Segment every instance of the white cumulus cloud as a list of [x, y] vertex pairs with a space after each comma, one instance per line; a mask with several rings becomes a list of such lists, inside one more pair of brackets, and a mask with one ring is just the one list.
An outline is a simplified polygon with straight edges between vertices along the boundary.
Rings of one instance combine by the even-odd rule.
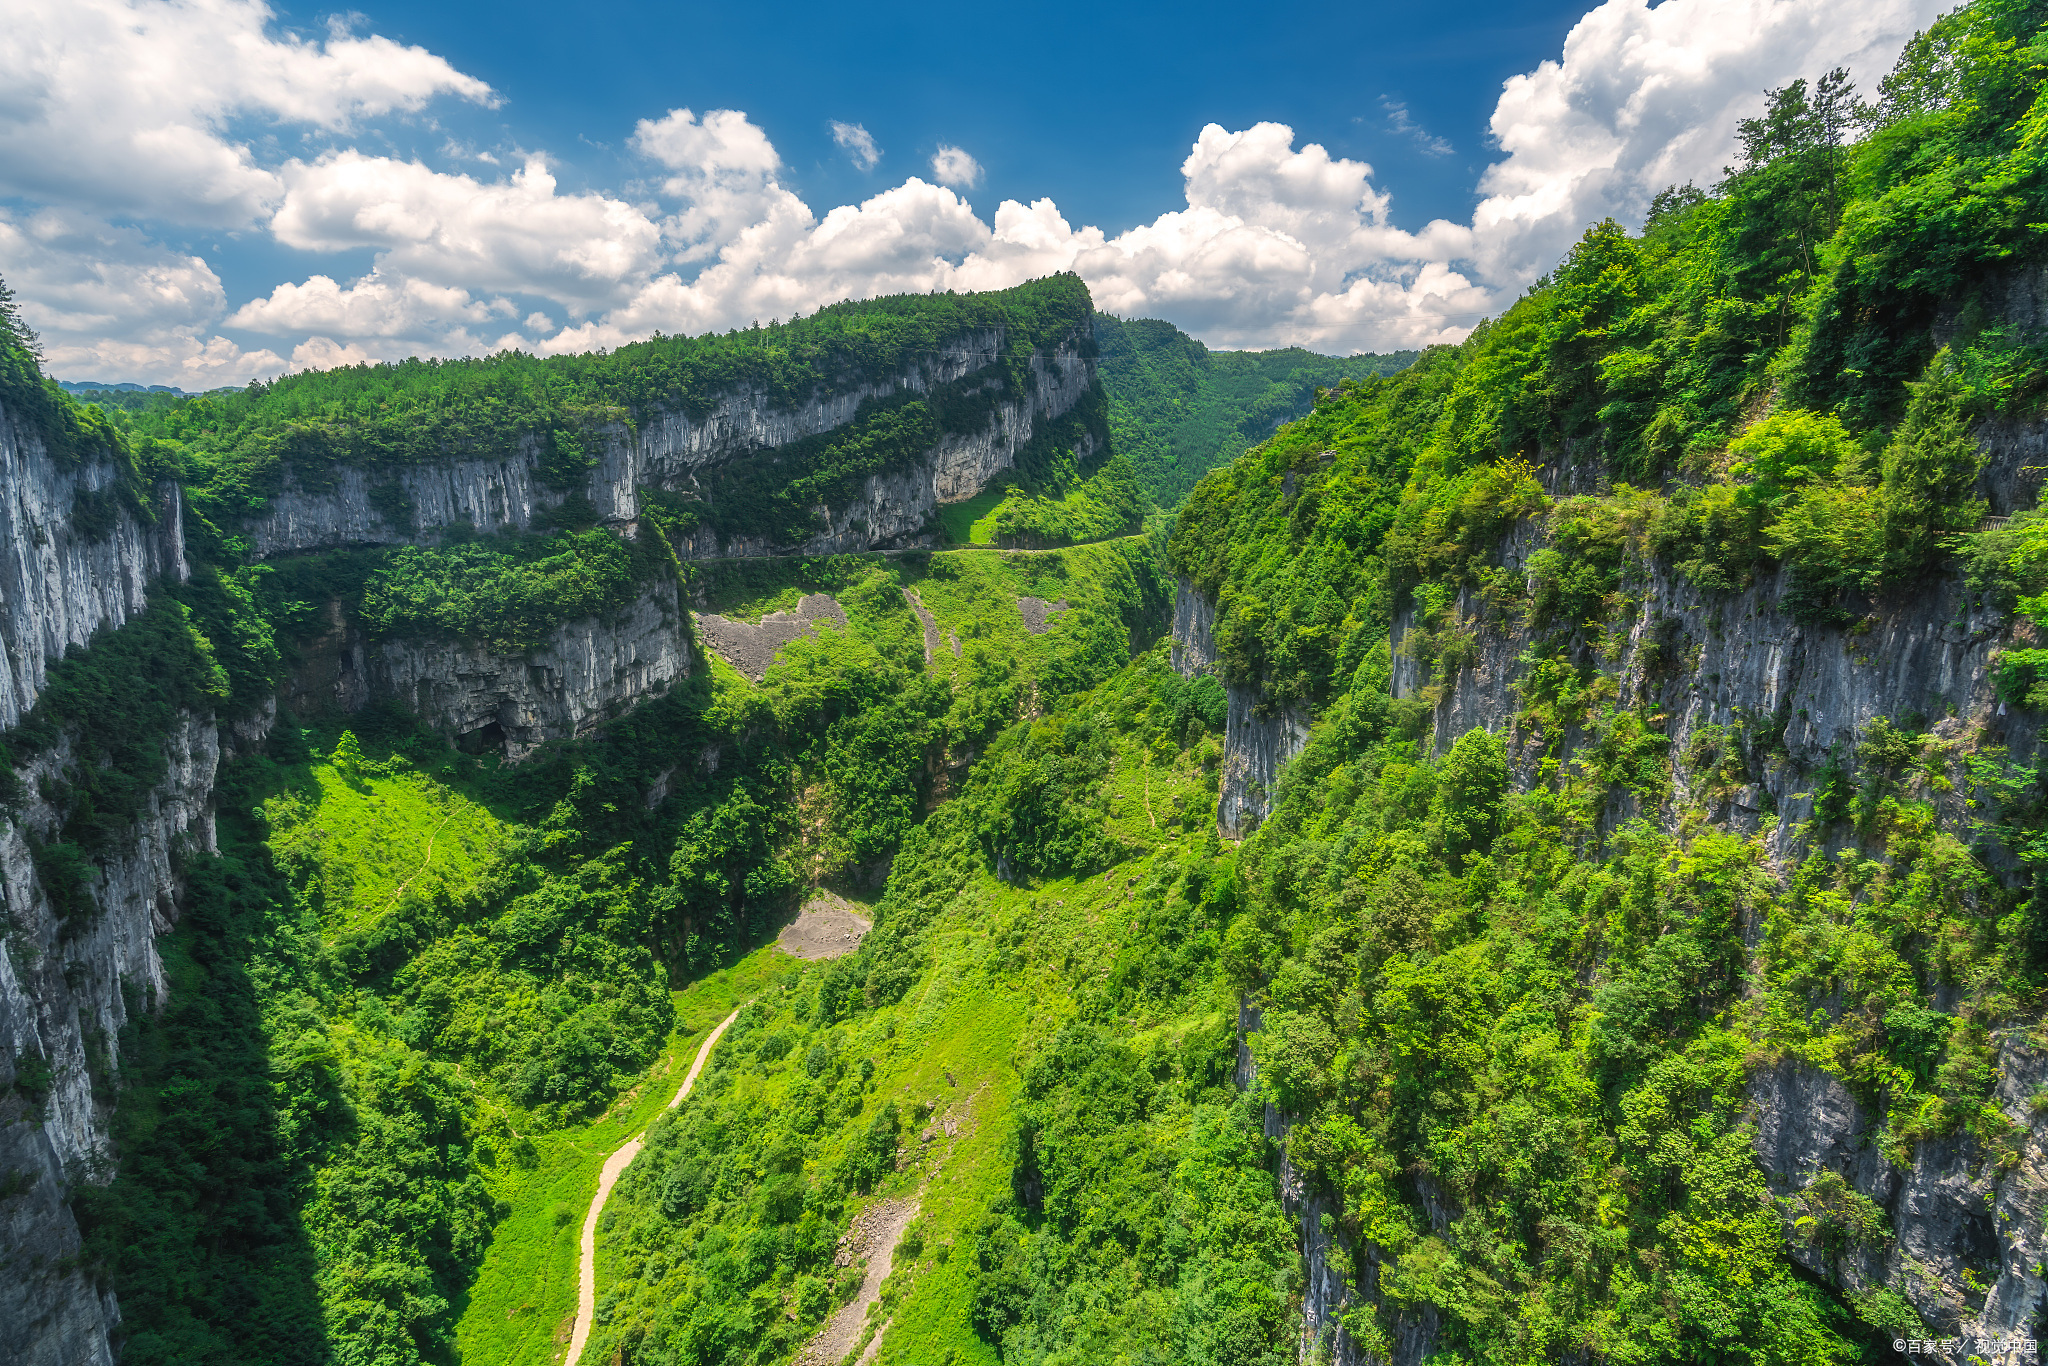
[[1528, 279], [1552, 266], [1585, 224], [1608, 215], [1637, 223], [1655, 192], [1672, 183], [1712, 184], [1734, 158], [1736, 123], [1761, 111], [1764, 91], [1844, 65], [1870, 93], [1908, 39], [1951, 6], [1941, 0], [1663, 0], [1609, 0], [1587, 14], [1568, 35], [1562, 57], [1507, 81], [1489, 125], [1505, 156], [1486, 170], [1472, 224], [1474, 256], [1489, 276], [1504, 283]]
[[932, 176], [939, 184], [959, 188], [972, 188], [983, 179], [983, 169], [976, 159], [964, 150], [956, 146], [940, 144], [931, 159]]
[[[1279, 123], [1204, 128], [1182, 166], [1186, 205], [1110, 239], [1093, 227], [1074, 228], [1051, 201], [1004, 201], [986, 224], [953, 192], [979, 176], [965, 152], [942, 146], [932, 176], [818, 216], [762, 171], [762, 215], [709, 251], [696, 276], [666, 272], [645, 285], [627, 305], [550, 338], [551, 350], [613, 344], [658, 328], [684, 332], [785, 316], [842, 298], [895, 291], [999, 287], [1055, 270], [1076, 270], [1089, 284], [1099, 306], [1129, 315], [1162, 315], [1218, 346], [1305, 345], [1331, 351], [1396, 348], [1457, 339], [1554, 264], [1589, 223], [1609, 215], [1636, 222], [1656, 191], [1672, 181], [1711, 184], [1732, 154], [1735, 122], [1760, 110], [1765, 89], [1842, 64], [1873, 85], [1911, 33], [1936, 17], [1931, 0], [1880, 0], [1851, 7], [1833, 0], [1608, 0], [1575, 26], [1560, 57], [1506, 83], [1490, 124], [1503, 154], [1484, 172], [1474, 219], [1405, 229], [1393, 223], [1393, 199], [1365, 163], [1338, 157]], [[1392, 128], [1434, 152], [1438, 142], [1391, 98], [1384, 106]]]
[[881, 151], [872, 135], [861, 124], [850, 124], [836, 120], [829, 123], [834, 142], [848, 153], [849, 159], [856, 168], [864, 172], [872, 170], [880, 161]]
[[622, 200], [591, 192], [562, 195], [544, 159], [533, 157], [509, 177], [489, 182], [434, 170], [422, 164], [348, 150], [307, 162], [290, 161], [280, 174], [287, 192], [270, 226], [280, 242], [316, 252], [375, 246], [380, 273], [474, 293], [516, 291], [544, 296], [580, 313], [623, 301], [660, 260], [661, 228], [646, 211]]
[[9, 5], [0, 47], [0, 191], [93, 212], [236, 227], [259, 220], [281, 192], [278, 177], [232, 129], [236, 119], [250, 117], [344, 131], [360, 118], [418, 110], [439, 94], [493, 103], [491, 87], [423, 49], [374, 35], [362, 38], [338, 21], [323, 43], [271, 32], [272, 11], [259, 0], [32, 0]]
[[[678, 108], [636, 124], [628, 145], [659, 171], [646, 189], [564, 191], [547, 156], [530, 152], [508, 173], [454, 142], [443, 153], [455, 171], [347, 145], [349, 130], [445, 96], [490, 103], [494, 92], [435, 54], [336, 26], [319, 42], [274, 34], [270, 10], [248, 0], [21, 0], [25, 20], [0, 33], [0, 190], [30, 205], [0, 218], [0, 268], [49, 337], [54, 371], [67, 377], [230, 383], [284, 368], [517, 346], [562, 351], [789, 317], [847, 297], [1002, 286], [1063, 269], [1081, 274], [1104, 309], [1168, 318], [1215, 345], [1373, 351], [1457, 338], [1552, 266], [1589, 222], [1611, 215], [1633, 223], [1666, 183], [1712, 183], [1733, 155], [1735, 123], [1761, 109], [1765, 89], [1846, 64], [1869, 90], [1910, 34], [1936, 17], [1939, 0], [1607, 0], [1583, 16], [1557, 56], [1504, 83], [1489, 126], [1499, 154], [1481, 177], [1472, 218], [1404, 228], [1373, 170], [1277, 123], [1204, 127], [1181, 165], [1184, 203], [1116, 236], [1068, 220], [1051, 200], [1005, 200], [984, 220], [961, 196], [985, 177], [969, 152], [941, 144], [930, 174], [819, 213], [784, 183], [784, 162], [764, 130], [740, 110]], [[364, 273], [313, 270], [229, 309], [218, 277], [201, 257], [163, 246], [174, 223], [264, 226], [281, 245], [314, 253], [371, 250], [375, 263]], [[333, 130], [343, 145], [290, 157], [235, 133], [252, 117]], [[1382, 102], [1389, 129], [1430, 152], [1446, 149], [1392, 96]], [[833, 123], [834, 140], [859, 167], [873, 168], [881, 151], [860, 124]], [[219, 329], [276, 340], [246, 352]]]
[[277, 374], [287, 363], [267, 348], [248, 352], [212, 331], [225, 307], [222, 282], [202, 258], [165, 248], [135, 228], [116, 226], [74, 210], [43, 209], [23, 216], [0, 210], [0, 263], [6, 263], [5, 277], [19, 295], [24, 319], [43, 336], [47, 370], [64, 378], [163, 383], [200, 390]]
[[788, 197], [775, 180], [782, 161], [763, 130], [737, 110], [713, 110], [699, 119], [690, 109], [675, 109], [660, 120], [640, 120], [632, 140], [634, 146], [673, 172], [662, 188], [665, 194], [683, 201], [683, 208], [664, 226], [679, 248], [678, 261], [702, 260], [750, 223], [760, 221]]

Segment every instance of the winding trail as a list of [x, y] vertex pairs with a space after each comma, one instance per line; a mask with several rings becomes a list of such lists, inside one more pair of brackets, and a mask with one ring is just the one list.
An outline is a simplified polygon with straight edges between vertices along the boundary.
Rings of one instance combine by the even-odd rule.
[[[599, 1183], [582, 1228], [578, 1305], [574, 1329], [563, 1366], [576, 1366], [586, 1346], [594, 1316], [595, 1296], [595, 1233], [600, 1214], [619, 1176], [641, 1149], [645, 1130], [625, 1143], [608, 1157], [601, 1171]], [[720, 1038], [746, 1006], [742, 1005], [724, 1019], [702, 1044], [693, 1064], [668, 1108], [673, 1109], [689, 1094]]]

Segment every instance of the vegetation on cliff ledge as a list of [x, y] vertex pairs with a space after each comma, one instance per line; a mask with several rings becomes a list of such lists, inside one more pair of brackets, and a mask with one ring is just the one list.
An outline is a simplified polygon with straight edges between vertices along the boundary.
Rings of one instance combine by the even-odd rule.
[[[546, 747], [517, 768], [459, 755], [400, 713], [288, 719], [223, 789], [222, 853], [187, 860], [194, 910], [169, 944], [178, 998], [124, 1041], [120, 1176], [81, 1199], [90, 1258], [122, 1297], [126, 1361], [549, 1361], [573, 1311], [573, 1239], [605, 1151], [657, 1114], [601, 1223], [592, 1361], [699, 1366], [786, 1362], [858, 1289], [836, 1252], [857, 1216], [917, 1203], [865, 1332], [885, 1363], [1269, 1365], [1298, 1359], [1308, 1294], [1352, 1346], [1382, 1357], [1423, 1340], [1437, 1363], [1876, 1362], [1894, 1338], [1951, 1334], [2005, 1269], [1976, 1245], [1901, 1270], [1895, 1216], [1839, 1171], [1766, 1171], [1751, 1098], [1782, 1071], [1832, 1079], [1868, 1115], [1878, 1156], [1901, 1171], [1939, 1144], [2004, 1182], [2033, 1140], [1997, 1087], [2002, 1049], [2038, 1049], [2048, 972], [2048, 800], [2031, 754], [2048, 651], [2010, 651], [1998, 679], [2012, 717], [1880, 715], [1796, 760], [1789, 715], [1746, 697], [1678, 743], [1664, 700], [1697, 683], [1676, 618], [1782, 613], [1847, 652], [1917, 593], [2048, 620], [2043, 522], [1981, 523], [1981, 424], [2040, 414], [2039, 341], [2003, 309], [2033, 278], [2048, 210], [2048, 8], [1978, 0], [1921, 34], [1867, 105], [1834, 73], [1775, 92], [1725, 183], [1662, 194], [1639, 234], [1602, 222], [1504, 315], [1393, 374], [1346, 375], [1258, 448], [1201, 478], [1167, 536], [1065, 548], [722, 565], [694, 583], [703, 605], [742, 621], [830, 590], [847, 618], [794, 641], [758, 685], [719, 659], [591, 739]], [[533, 586], [608, 603], [614, 547], [572, 531], [534, 551], [486, 544], [240, 576], [228, 530], [288, 433], [350, 461], [411, 460], [391, 414], [436, 393], [439, 450], [519, 428], [573, 469], [587, 416], [634, 412], [727, 372], [799, 392], [820, 373], [1013, 308], [1054, 332], [1086, 317], [1085, 291], [1061, 280], [988, 301], [911, 301], [703, 343], [293, 381], [135, 431], [192, 480], [217, 609], [154, 617], [167, 658], [219, 653], [212, 696], [270, 677], [344, 594], [375, 619], [524, 638], [489, 616]], [[1285, 706], [1314, 717], [1255, 834], [1232, 847], [1213, 831], [1224, 736]], [[816, 963], [752, 955], [816, 884], [859, 898], [875, 921], [856, 953]], [[877, 467], [892, 432], [946, 420], [937, 405], [879, 402], [762, 498]], [[1184, 444], [1112, 397], [1098, 417], [1148, 425], [1114, 476], [1137, 487], [1259, 432], [1217, 418]], [[1448, 685], [1503, 640], [1518, 641], [1496, 729], [1438, 735]], [[1214, 670], [1183, 678], [1161, 639], [1172, 569], [1216, 603]], [[719, 1010], [744, 1007], [689, 1102], [663, 1115], [648, 1102]], [[51, 705], [97, 705], [85, 673]], [[533, 407], [501, 426], [493, 387]]]

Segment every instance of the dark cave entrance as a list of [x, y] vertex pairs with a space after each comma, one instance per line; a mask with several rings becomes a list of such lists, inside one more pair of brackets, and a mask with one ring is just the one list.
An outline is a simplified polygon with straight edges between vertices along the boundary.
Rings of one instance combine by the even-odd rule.
[[480, 755], [491, 750], [503, 751], [506, 739], [505, 731], [501, 724], [494, 720], [480, 727], [460, 734], [457, 738], [457, 747], [463, 754]]

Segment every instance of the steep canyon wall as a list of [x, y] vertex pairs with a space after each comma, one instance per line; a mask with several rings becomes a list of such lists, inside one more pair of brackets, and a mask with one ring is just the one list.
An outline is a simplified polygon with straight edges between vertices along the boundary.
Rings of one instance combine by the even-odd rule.
[[[1740, 593], [1701, 593], [1660, 563], [1623, 582], [1628, 608], [1598, 665], [1616, 706], [1650, 716], [1675, 756], [1736, 741], [1758, 757], [1736, 781], [1672, 764], [1672, 800], [1647, 803], [1623, 791], [1601, 814], [1603, 832], [1640, 817], [1675, 828], [1682, 811], [1702, 812], [1712, 824], [1761, 836], [1769, 869], [1782, 882], [1816, 842], [1831, 853], [1856, 837], [1809, 827], [1826, 766], [1856, 767], [1858, 747], [1875, 719], [1923, 725], [1934, 738], [2036, 765], [2041, 749], [2037, 718], [2001, 703], [1994, 688], [1998, 649], [2011, 643], [2013, 620], [1986, 607], [1958, 574], [1875, 602], [1845, 626], [1800, 621], [1788, 610], [1789, 574], [1773, 573]], [[1792, 1256], [1851, 1295], [1884, 1287], [1904, 1297], [1934, 1333], [1965, 1337], [2036, 1336], [2047, 1316], [2048, 1133], [2035, 1106], [2048, 1077], [2048, 1052], [2028, 1030], [2013, 1028], [1998, 1035], [1993, 1102], [2013, 1124], [2019, 1160], [2004, 1166], [1966, 1133], [1918, 1142], [1905, 1168], [1878, 1152], [1881, 1123], [1838, 1078], [1795, 1058], [1756, 1060], [1747, 1086], [1757, 1159], [1774, 1194], [1791, 1196], [1828, 1171], [1884, 1210], [1894, 1236], [1881, 1244], [1837, 1254], [1795, 1244]], [[1433, 673], [1417, 644], [1412, 609], [1394, 622], [1393, 695], [1430, 701], [1428, 747], [1438, 756], [1475, 726], [1504, 735], [1515, 786], [1532, 786], [1553, 746], [1534, 727], [1521, 692], [1535, 636], [1519, 612], [1503, 612], [1468, 592], [1454, 604], [1454, 627], [1468, 640], [1456, 668]], [[1337, 1366], [1374, 1361], [1338, 1325], [1354, 1295], [1377, 1299], [1379, 1251], [1322, 1226], [1324, 1213], [1342, 1214], [1342, 1198], [1305, 1178], [1285, 1155], [1291, 1117], [1267, 1106], [1267, 1132], [1280, 1146], [1280, 1195], [1299, 1223], [1305, 1271], [1303, 1360], [1320, 1347]], [[1262, 820], [1281, 767], [1306, 743], [1306, 718], [1264, 705], [1254, 689], [1232, 687], [1218, 825], [1226, 837], [1244, 837]], [[2033, 504], [2044, 437], [2040, 428], [1991, 423], [1979, 433], [1988, 461], [1980, 486], [1996, 516]], [[1175, 608], [1173, 663], [1184, 675], [1215, 667], [1214, 605], [1184, 583]], [[1431, 1316], [1401, 1315], [1393, 1362], [1413, 1366], [1439, 1345]], [[1518, 570], [1548, 542], [1541, 518], [1522, 521], [1499, 544], [1497, 562]], [[1942, 824], [1968, 839], [1972, 817], [1963, 793], [1931, 787], [1914, 795], [1932, 803]], [[1547, 471], [1553, 494], [1602, 491], [1585, 462], [1560, 462]], [[1413, 1178], [1439, 1232], [1458, 1214]], [[1583, 725], [1563, 736], [1563, 765], [1599, 738]], [[1241, 1049], [1240, 1085], [1256, 1077], [1250, 1049]], [[1247, 1006], [1240, 1032], [1257, 1030], [1258, 1011]], [[1350, 1285], [1331, 1264], [1357, 1268]], [[1749, 923], [1744, 931], [1754, 945], [1764, 927]]]
[[[518, 451], [375, 472], [345, 467], [287, 467], [275, 494], [241, 528], [261, 559], [307, 550], [434, 541], [454, 527], [492, 533], [531, 530], [572, 496], [585, 497], [607, 523], [627, 523], [640, 516], [642, 490], [700, 493], [705, 477], [726, 466], [844, 427], [855, 419], [864, 401], [905, 393], [923, 394], [982, 370], [1001, 347], [1001, 332], [987, 329], [957, 336], [895, 376], [819, 392], [793, 406], [778, 406], [764, 388], [743, 388], [717, 396], [701, 418], [681, 409], [659, 412], [638, 425], [618, 419], [592, 434], [591, 468], [580, 488], [553, 488], [542, 474], [540, 445], [530, 439]], [[681, 537], [677, 551], [688, 558], [782, 554], [821, 555], [934, 544], [937, 507], [972, 497], [1007, 470], [1043, 425], [1072, 411], [1097, 381], [1085, 331], [1031, 355], [1023, 390], [992, 404], [987, 424], [967, 432], [947, 432], [908, 466], [871, 474], [847, 504], [816, 509], [824, 529], [802, 543], [780, 544], [761, 535], [724, 539], [708, 529]]]

